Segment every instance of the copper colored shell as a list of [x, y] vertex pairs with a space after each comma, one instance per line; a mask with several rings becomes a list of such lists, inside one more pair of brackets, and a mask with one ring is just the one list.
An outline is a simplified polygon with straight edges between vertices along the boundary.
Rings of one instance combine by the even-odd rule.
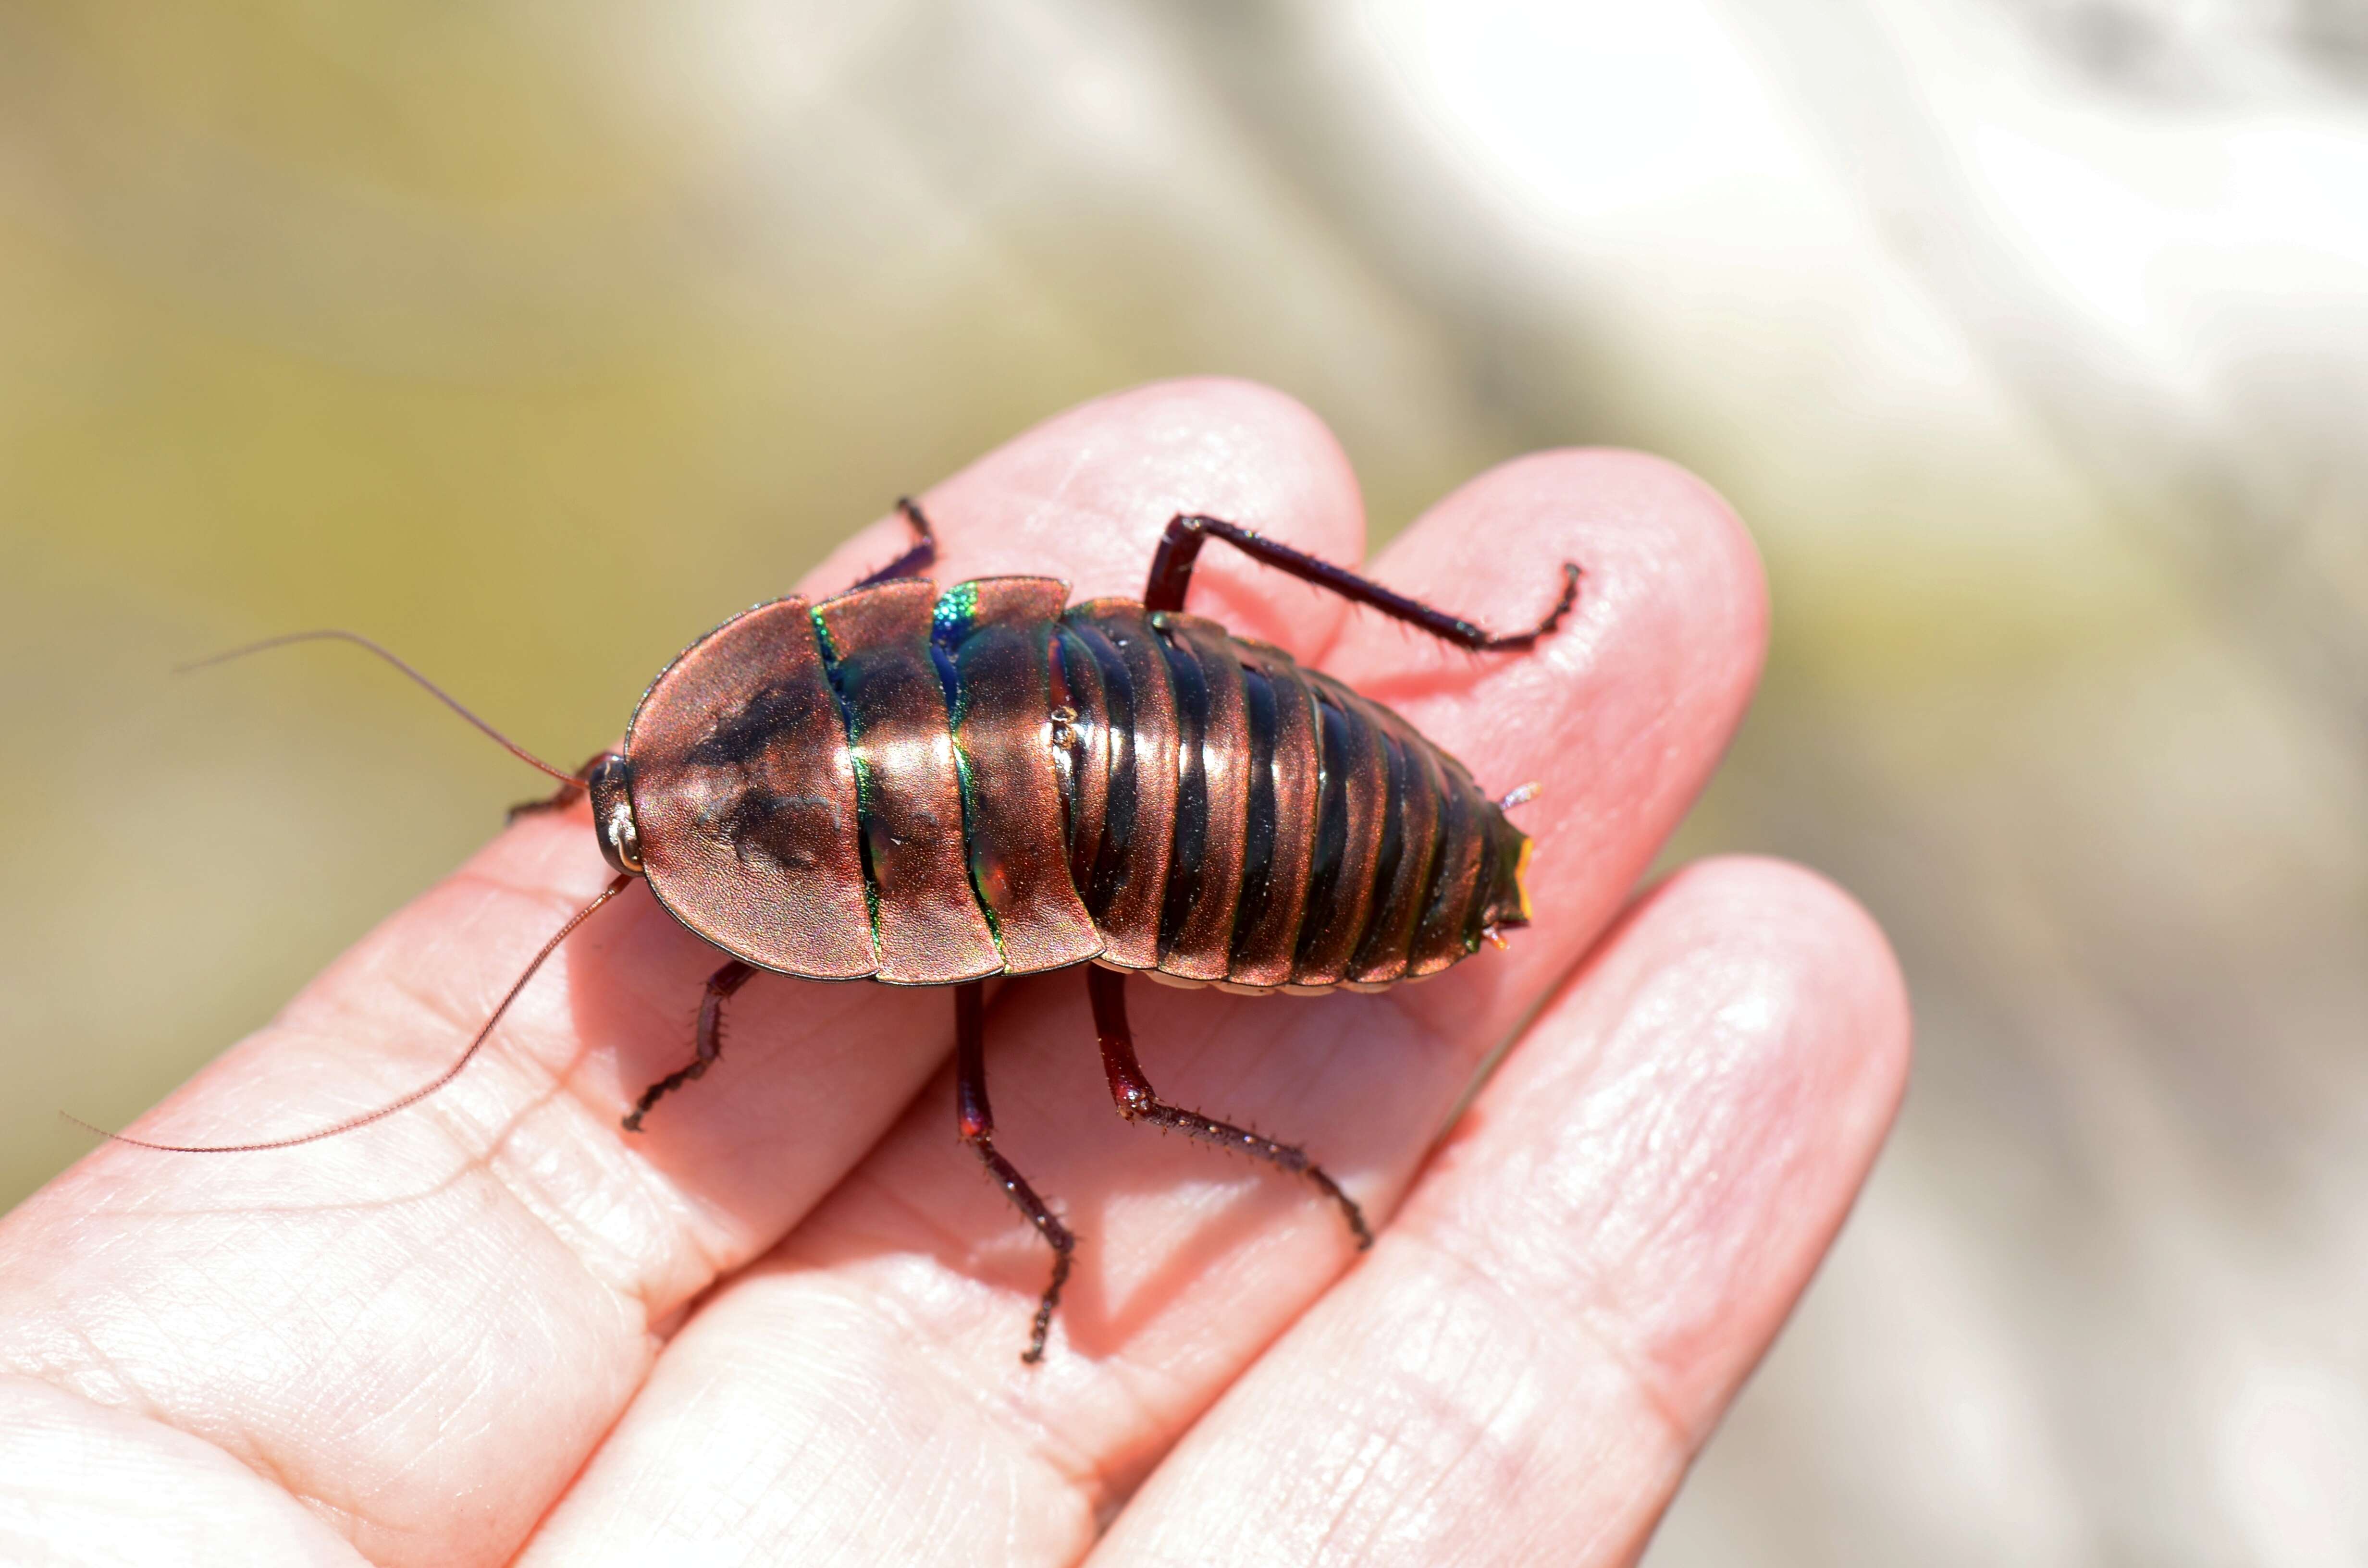
[[749, 962], [792, 975], [935, 985], [1099, 960], [1171, 982], [1256, 989], [1372, 988], [1438, 971], [1474, 951], [1488, 928], [1527, 919], [1520, 876], [1529, 844], [1463, 768], [1391, 711], [1272, 648], [1235, 639], [1211, 620], [1113, 599], [1064, 608], [1059, 581], [1013, 577], [954, 585], [891, 580], [813, 606], [792, 597], [747, 612], [692, 646], [654, 682], [632, 722], [622, 769], [643, 866], [656, 897], [692, 931]]
[[1047, 645], [1054, 762], [1069, 846], [1071, 883], [1081, 891], [1089, 888], [1109, 821], [1110, 756], [1113, 743], [1104, 679], [1096, 655], [1076, 631], [1064, 620], [1053, 627]]
[[1408, 973], [1414, 977], [1440, 971], [1468, 955], [1477, 943], [1475, 904], [1480, 889], [1480, 868], [1490, 817], [1498, 814], [1494, 803], [1484, 798], [1461, 765], [1442, 757], [1445, 788], [1441, 852], [1413, 939]]
[[[1184, 978], [1209, 981], [1226, 978], [1243, 877], [1251, 747], [1241, 665], [1229, 635], [1215, 622], [1178, 612], [1155, 617], [1178, 686], [1179, 714], [1179, 796], [1168, 890], [1163, 907], [1159, 970]], [[1182, 721], [1188, 681], [1195, 684], [1191, 722]]]
[[807, 603], [794, 597], [752, 609], [696, 643], [657, 677], [638, 706], [626, 740], [631, 797], [648, 883], [663, 905], [693, 932], [750, 963], [789, 974], [830, 980], [866, 977], [877, 969], [858, 845], [857, 784], [837, 703], [828, 682]]
[[1169, 869], [1176, 806], [1178, 768], [1175, 702], [1169, 670], [1146, 612], [1132, 600], [1096, 600], [1072, 608], [1065, 619], [1102, 660], [1111, 735], [1110, 791], [1108, 823], [1087, 901], [1105, 939], [1104, 960], [1119, 968], [1149, 970], [1157, 964], [1159, 923]]
[[1054, 579], [1008, 577], [958, 585], [939, 601], [940, 640], [952, 644], [958, 695], [953, 731], [962, 759], [970, 871], [976, 892], [993, 923], [1007, 973], [1022, 974], [1064, 967], [1099, 955], [1102, 942], [1071, 878], [1061, 798], [1053, 754], [1049, 642], [1066, 597], [1066, 585]]
[[1236, 641], [1246, 669], [1245, 693], [1251, 697], [1253, 751], [1266, 754], [1254, 761], [1246, 830], [1256, 849], [1245, 865], [1242, 905], [1234, 934], [1229, 979], [1237, 983], [1270, 987], [1289, 983], [1304, 913], [1314, 854], [1322, 775], [1315, 699], [1294, 662], [1279, 649]]
[[[1312, 889], [1294, 968], [1293, 984], [1321, 986], [1340, 982], [1361, 938], [1374, 894], [1373, 882], [1383, 832], [1387, 779], [1386, 760], [1377, 725], [1367, 717], [1361, 699], [1328, 677], [1312, 675], [1323, 732], [1326, 814], [1338, 810], [1339, 831], [1319, 836], [1316, 881]], [[1326, 876], [1326, 850], [1334, 847], [1330, 876]]]
[[905, 579], [862, 588], [819, 604], [813, 613], [825, 638], [831, 676], [845, 710], [860, 798], [865, 862], [875, 893], [872, 913], [880, 958], [876, 978], [895, 983], [944, 984], [992, 975], [1002, 969], [1001, 953], [970, 885], [962, 788], [945, 689], [931, 639], [937, 588], [927, 580]]
[[1383, 983], [1403, 978], [1407, 969], [1416, 922], [1423, 911], [1439, 847], [1443, 780], [1432, 749], [1392, 713], [1377, 710], [1388, 761], [1389, 803], [1384, 812], [1383, 848], [1376, 869], [1376, 897], [1364, 938], [1351, 961], [1348, 978], [1360, 983]]

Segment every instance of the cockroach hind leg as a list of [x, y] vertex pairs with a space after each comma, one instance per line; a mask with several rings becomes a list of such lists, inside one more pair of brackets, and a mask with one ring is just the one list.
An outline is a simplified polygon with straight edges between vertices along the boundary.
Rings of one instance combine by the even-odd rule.
[[1095, 965], [1087, 970], [1090, 1001], [1111, 1095], [1121, 1116], [1129, 1122], [1178, 1131], [1222, 1149], [1240, 1153], [1306, 1179], [1338, 1206], [1360, 1252], [1372, 1245], [1373, 1235], [1359, 1204], [1302, 1148], [1158, 1099], [1136, 1057], [1124, 1005], [1124, 974]]
[[1499, 635], [1463, 618], [1399, 593], [1361, 575], [1224, 519], [1181, 513], [1168, 521], [1154, 560], [1142, 601], [1150, 610], [1181, 611], [1202, 541], [1216, 537], [1261, 563], [1326, 589], [1351, 602], [1371, 608], [1440, 640], [1473, 652], [1526, 651], [1556, 630], [1575, 604], [1583, 570], [1574, 562], [1562, 563], [1563, 585], [1554, 604], [1540, 620], [1523, 631]]

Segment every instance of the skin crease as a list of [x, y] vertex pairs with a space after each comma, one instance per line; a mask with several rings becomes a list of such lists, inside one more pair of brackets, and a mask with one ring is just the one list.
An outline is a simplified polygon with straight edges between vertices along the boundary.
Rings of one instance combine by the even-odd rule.
[[[570, 938], [466, 1074], [438, 1097], [353, 1135], [273, 1153], [182, 1157], [103, 1145], [0, 1224], [0, 1546], [10, 1561], [87, 1561], [157, 1497], [215, 1524], [173, 1560], [381, 1563], [857, 1562], [1622, 1562], [1635, 1553], [1698, 1444], [1804, 1286], [1879, 1144], [1906, 1070], [1906, 1002], [1882, 938], [1845, 898], [1796, 869], [1748, 861], [1695, 867], [1620, 913], [1741, 718], [1767, 625], [1758, 562], [1735, 518], [1698, 481], [1636, 454], [1558, 451], [1508, 463], [1451, 495], [1371, 567], [1381, 579], [1497, 628], [1534, 619], [1566, 557], [1588, 570], [1573, 619], [1530, 656], [1454, 652], [1211, 546], [1190, 608], [1325, 666], [1404, 712], [1498, 790], [1533, 778], [1535, 926], [1436, 980], [1370, 998], [1245, 999], [1129, 984], [1144, 1063], [1165, 1096], [1304, 1142], [1379, 1221], [1406, 1206], [1364, 1260], [1305, 1186], [1114, 1117], [1075, 974], [1004, 984], [989, 994], [988, 1056], [1000, 1145], [1084, 1237], [1046, 1365], [1017, 1361], [1046, 1255], [953, 1135], [948, 994], [757, 978], [730, 1006], [723, 1062], [628, 1138], [616, 1118], [639, 1087], [686, 1058], [700, 981], [721, 960], [633, 890]], [[1139, 593], [1159, 526], [1178, 509], [1224, 515], [1344, 563], [1361, 557], [1361, 503], [1338, 446], [1307, 411], [1265, 388], [1206, 380], [1151, 386], [1070, 411], [925, 494], [945, 549], [937, 576], [1058, 573], [1079, 596]], [[394, 1097], [443, 1068], [546, 936], [608, 879], [582, 812], [511, 829], [334, 964], [285, 1011], [130, 1131], [175, 1142], [282, 1136]], [[840, 587], [902, 548], [886, 519], [838, 550], [803, 586]], [[1510, 1041], [1504, 1065], [1445, 1145], [1425, 1157], [1476, 1065]]]

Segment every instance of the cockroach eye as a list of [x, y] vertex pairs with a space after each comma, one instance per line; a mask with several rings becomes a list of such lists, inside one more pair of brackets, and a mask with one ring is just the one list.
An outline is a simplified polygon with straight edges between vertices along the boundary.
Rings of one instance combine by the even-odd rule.
[[606, 846], [609, 851], [609, 859], [629, 872], [640, 872], [643, 869], [639, 851], [638, 835], [628, 801], [620, 801], [615, 807], [609, 821], [605, 825]]
[[601, 758], [586, 779], [596, 829], [603, 856], [614, 869], [631, 875], [642, 875], [643, 869], [638, 832], [630, 794], [631, 767], [623, 757], [611, 754]]

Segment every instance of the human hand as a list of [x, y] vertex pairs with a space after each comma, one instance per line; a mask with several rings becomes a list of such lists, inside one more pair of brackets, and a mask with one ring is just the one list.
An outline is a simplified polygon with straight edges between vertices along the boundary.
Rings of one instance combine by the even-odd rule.
[[[1008, 983], [990, 995], [987, 1028], [1000, 1145], [1083, 1237], [1046, 1362], [1019, 1364], [1045, 1252], [954, 1136], [949, 993], [757, 978], [734, 998], [721, 1064], [624, 1134], [620, 1111], [685, 1055], [702, 980], [720, 960], [633, 887], [569, 938], [465, 1074], [438, 1096], [355, 1133], [291, 1150], [199, 1157], [104, 1145], [0, 1222], [0, 1541], [9, 1561], [358, 1564], [845, 1562], [1611, 1563], [1630, 1560], [1827, 1246], [1890, 1121], [1907, 1064], [1905, 993], [1881, 935], [1846, 898], [1798, 869], [1746, 859], [1696, 864], [1630, 903], [1636, 881], [1717, 761], [1759, 672], [1766, 617], [1757, 558], [1726, 508], [1691, 477], [1629, 453], [1557, 451], [1504, 465], [1459, 490], [1380, 556], [1375, 576], [1492, 627], [1521, 626], [1551, 602], [1565, 558], [1588, 571], [1573, 616], [1531, 654], [1457, 653], [1221, 550], [1204, 555], [1191, 607], [1392, 704], [1497, 791], [1532, 778], [1534, 925], [1429, 983], [1312, 1001], [1130, 987], [1138, 1045], [1165, 1096], [1307, 1144], [1383, 1228], [1360, 1258], [1330, 1204], [1275, 1171], [1125, 1125], [1108, 1106], [1077, 973]], [[1343, 455], [1304, 409], [1239, 382], [1182, 382], [1104, 399], [1046, 424], [928, 493], [944, 582], [1006, 572], [1064, 575], [1079, 597], [1138, 594], [1159, 527], [1178, 510], [1229, 516], [1344, 564], [1361, 557], [1362, 507]], [[398, 1096], [445, 1067], [550, 932], [609, 879], [581, 811], [521, 822], [336, 962], [283, 1013], [140, 1121], [141, 1137], [232, 1142], [302, 1131]], [[808, 579], [809, 592], [842, 587], [903, 547], [893, 518], [853, 538]], [[1438, 1142], [1474, 1070], [1509, 1040], [1502, 1064]]]

